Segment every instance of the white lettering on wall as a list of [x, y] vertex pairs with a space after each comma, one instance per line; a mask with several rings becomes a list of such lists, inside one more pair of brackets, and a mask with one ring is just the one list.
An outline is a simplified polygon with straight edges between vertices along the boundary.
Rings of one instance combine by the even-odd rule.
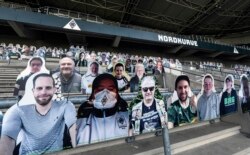
[[159, 33], [158, 37], [158, 41], [165, 42], [173, 43], [178, 44], [187, 45], [194, 46], [198, 46], [198, 45], [197, 41], [193, 40], [186, 39], [174, 37], [164, 35], [160, 35]]

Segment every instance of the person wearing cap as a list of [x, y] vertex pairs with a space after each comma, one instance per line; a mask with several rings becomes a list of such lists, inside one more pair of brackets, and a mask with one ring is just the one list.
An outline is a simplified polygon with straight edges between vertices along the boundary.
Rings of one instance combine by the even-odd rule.
[[216, 93], [216, 91], [214, 85], [214, 79], [212, 75], [210, 74], [206, 74], [203, 79], [202, 82], [203, 86], [199, 95], [197, 107], [198, 111], [198, 117], [199, 121], [203, 121], [210, 120], [217, 118], [219, 118], [220, 114], [220, 109], [219, 111], [220, 106], [220, 102], [219, 97]]
[[167, 113], [165, 107], [164, 101], [155, 97], [156, 91], [156, 83], [154, 77], [150, 76], [146, 76], [142, 79], [141, 84], [141, 89], [139, 90], [142, 95], [142, 100], [138, 103], [133, 105], [132, 108], [132, 112], [131, 121], [132, 130], [129, 131], [130, 136], [134, 134], [140, 134], [142, 133], [154, 131], [163, 127], [167, 126], [168, 121], [167, 120]]
[[19, 150], [19, 154], [45, 154], [50, 152], [55, 151], [63, 150], [64, 147], [65, 129], [69, 135], [71, 140], [71, 144], [74, 148], [77, 145], [75, 140], [76, 136], [76, 113], [74, 105], [69, 101], [53, 101], [52, 98], [55, 92], [56, 92], [55, 85], [53, 78], [49, 74], [45, 73], [35, 73], [32, 82], [32, 93], [34, 94], [29, 94], [30, 98], [29, 103], [21, 104], [18, 103], [13, 105], [10, 109], [7, 110], [3, 119], [2, 130], [2, 136], [0, 140], [0, 152], [7, 155], [12, 154], [17, 141], [17, 137], [21, 130], [23, 134]]
[[77, 115], [77, 145], [81, 145], [93, 143], [128, 136], [128, 131], [129, 123], [128, 121], [129, 117], [127, 108], [128, 106], [127, 102], [121, 98], [118, 92], [118, 85], [116, 79], [112, 75], [105, 73], [106, 74], [101, 74], [97, 76], [94, 80], [91, 94], [87, 102], [82, 103], [78, 110]]
[[174, 101], [168, 108], [168, 128], [170, 129], [174, 127], [185, 125], [185, 124], [192, 123], [196, 121], [197, 111], [197, 100], [196, 96], [191, 93], [190, 86], [190, 81], [187, 75], [181, 75], [179, 76], [178, 76], [175, 82], [175, 89], [177, 93], [178, 99], [179, 100]]
[[220, 103], [220, 114], [221, 116], [224, 115], [231, 113], [236, 112], [238, 107], [238, 98], [237, 93], [234, 87], [234, 79], [232, 75], [230, 74], [228, 75], [227, 75], [224, 81], [224, 87], [223, 89], [221, 98]]

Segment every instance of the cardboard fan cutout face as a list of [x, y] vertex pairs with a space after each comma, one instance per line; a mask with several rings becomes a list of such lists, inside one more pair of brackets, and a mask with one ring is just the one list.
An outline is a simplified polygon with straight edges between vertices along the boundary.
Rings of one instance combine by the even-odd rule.
[[240, 78], [241, 86], [239, 92], [239, 97], [241, 105], [241, 109], [243, 113], [245, 113], [249, 111], [250, 111], [250, 93], [249, 80], [247, 76], [248, 75], [243, 74], [242, 76], [241, 74], [241, 80]]
[[225, 77], [224, 82], [224, 86], [222, 92], [220, 94], [220, 116], [226, 115], [237, 111], [238, 105], [237, 106], [238, 101], [238, 97], [236, 92], [235, 90], [234, 83], [234, 79], [233, 75], [229, 74]]

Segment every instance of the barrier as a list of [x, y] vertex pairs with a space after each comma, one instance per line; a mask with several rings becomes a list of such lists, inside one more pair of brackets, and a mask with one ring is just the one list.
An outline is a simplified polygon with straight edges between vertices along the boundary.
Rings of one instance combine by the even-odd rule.
[[[82, 103], [88, 99], [89, 95], [83, 95], [78, 93], [76, 94], [71, 93], [73, 94], [69, 94], [68, 99], [70, 101], [75, 105], [78, 105]], [[11, 97], [13, 98], [4, 99], [0, 100], [0, 109], [5, 109], [9, 108], [13, 105], [18, 102], [17, 98]], [[131, 101], [133, 99], [137, 96], [137, 92], [135, 93], [121, 93], [121, 97], [125, 100], [127, 101]], [[162, 90], [160, 91], [162, 95], [166, 98], [167, 98], [173, 93], [168, 92], [164, 90]], [[63, 95], [67, 98], [68, 93]]]

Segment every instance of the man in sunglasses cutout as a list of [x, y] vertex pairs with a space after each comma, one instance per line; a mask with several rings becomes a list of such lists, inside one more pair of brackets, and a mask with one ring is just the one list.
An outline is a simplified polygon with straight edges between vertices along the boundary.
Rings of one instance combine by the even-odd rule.
[[190, 87], [190, 81], [187, 75], [181, 75], [179, 76], [178, 76], [175, 82], [175, 89], [177, 93], [178, 97], [178, 100], [175, 101], [169, 106], [168, 111], [168, 128], [170, 129], [174, 127], [180, 126], [197, 121], [197, 100], [196, 96], [192, 94]]
[[[156, 129], [160, 129], [161, 127], [165, 127], [167, 124], [167, 113], [165, 109], [165, 106], [163, 101], [155, 98], [154, 96], [155, 92], [155, 81], [153, 77], [151, 76], [147, 76], [142, 79], [141, 84], [141, 90], [143, 98], [143, 100], [134, 106], [132, 108], [132, 116], [131, 120], [132, 130], [132, 134], [138, 134], [155, 131]], [[131, 136], [131, 131], [130, 134]]]

